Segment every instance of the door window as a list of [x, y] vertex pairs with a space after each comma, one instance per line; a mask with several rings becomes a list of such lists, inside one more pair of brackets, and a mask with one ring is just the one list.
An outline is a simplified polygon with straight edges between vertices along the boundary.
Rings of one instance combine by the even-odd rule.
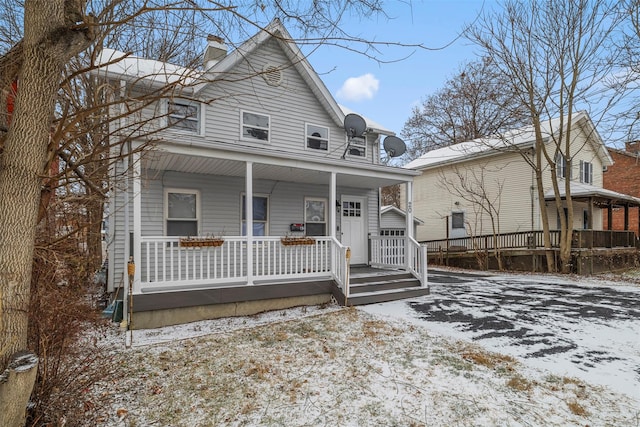
[[362, 213], [362, 209], [361, 202], [357, 201], [342, 201], [342, 216], [347, 217], [361, 217]]

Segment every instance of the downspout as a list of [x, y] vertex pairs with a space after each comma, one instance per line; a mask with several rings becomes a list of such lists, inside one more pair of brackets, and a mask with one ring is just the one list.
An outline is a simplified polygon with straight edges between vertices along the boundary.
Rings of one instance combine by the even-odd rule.
[[129, 298], [130, 279], [127, 273], [128, 271], [128, 266], [129, 256], [131, 256], [130, 233], [130, 210], [129, 205], [130, 201], [129, 188], [130, 190], [129, 161], [129, 154], [131, 150], [131, 143], [127, 142], [125, 145], [125, 150], [123, 164], [126, 180], [124, 195], [124, 246], [123, 269], [122, 271], [124, 284], [123, 289], [123, 305], [123, 318], [121, 326], [124, 326], [125, 319], [128, 319], [128, 307], [125, 303]]
[[[533, 168], [531, 168], [531, 181], [530, 190], [531, 212], [531, 231], [535, 231], [536, 230], [535, 223], [535, 217], [534, 213], [535, 207], [535, 174]], [[531, 161], [532, 165], [534, 160], [532, 157]], [[533, 152], [530, 152], [531, 156], [533, 157]]]

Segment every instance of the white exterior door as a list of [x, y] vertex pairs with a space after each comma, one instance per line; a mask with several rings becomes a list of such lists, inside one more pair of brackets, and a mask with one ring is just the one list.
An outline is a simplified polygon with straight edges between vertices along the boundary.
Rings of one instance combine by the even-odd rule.
[[368, 260], [366, 240], [365, 215], [365, 202], [364, 198], [358, 197], [343, 196], [341, 206], [341, 216], [342, 244], [351, 248], [351, 264], [366, 264]]

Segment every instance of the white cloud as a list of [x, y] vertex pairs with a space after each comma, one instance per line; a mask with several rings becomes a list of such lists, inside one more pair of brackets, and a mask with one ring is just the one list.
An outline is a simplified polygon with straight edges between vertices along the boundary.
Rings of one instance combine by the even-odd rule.
[[338, 98], [349, 101], [359, 101], [373, 98], [377, 92], [379, 87], [379, 81], [371, 72], [358, 77], [351, 77], [346, 80], [336, 94]]

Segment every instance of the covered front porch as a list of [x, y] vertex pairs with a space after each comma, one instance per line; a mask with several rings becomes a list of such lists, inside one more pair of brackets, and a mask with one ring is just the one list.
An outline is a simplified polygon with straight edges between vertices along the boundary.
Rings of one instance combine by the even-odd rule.
[[[412, 231], [401, 237], [379, 237], [379, 187], [394, 184], [405, 184], [409, 198], [414, 172], [380, 165], [345, 163], [312, 158], [276, 157], [249, 152], [217, 150], [168, 144], [163, 150], [134, 157], [122, 210], [127, 210], [122, 227], [124, 253], [110, 258], [118, 260], [115, 281], [120, 270], [125, 292], [133, 296], [133, 310], [157, 310], [166, 305], [167, 296], [181, 295], [175, 302], [200, 300], [205, 305], [225, 304], [299, 297], [321, 294], [333, 296], [347, 304], [352, 293], [350, 266], [362, 265], [405, 272], [416, 279], [419, 287], [427, 289], [426, 266], [426, 249], [415, 240]], [[166, 235], [172, 218], [167, 219], [166, 192], [189, 186], [197, 197], [197, 234]], [[253, 204], [257, 197], [265, 199], [263, 217], [256, 218]], [[322, 208], [310, 219], [307, 211], [308, 199]], [[414, 218], [409, 213], [406, 223], [411, 224]], [[327, 292], [329, 284], [335, 289]]]
[[[331, 280], [335, 281], [346, 298], [350, 297], [349, 274], [351, 263], [350, 249], [331, 236], [313, 237], [253, 237], [251, 244], [246, 236], [219, 238], [141, 237], [141, 270], [134, 273], [141, 278], [134, 282], [133, 293], [145, 293], [265, 284], [288, 281]], [[426, 287], [426, 249], [414, 240], [406, 237], [371, 237], [369, 250], [372, 255], [369, 265], [382, 269], [404, 270], [415, 276]]]

